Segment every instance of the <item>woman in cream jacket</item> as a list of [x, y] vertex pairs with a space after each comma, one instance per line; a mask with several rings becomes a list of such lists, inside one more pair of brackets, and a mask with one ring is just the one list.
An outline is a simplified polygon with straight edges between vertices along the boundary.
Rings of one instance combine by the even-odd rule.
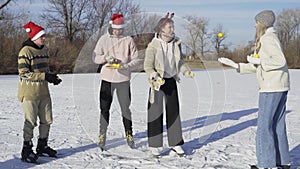
[[285, 57], [282, 51], [280, 43], [273, 26], [275, 19], [275, 14], [269, 10], [265, 10], [256, 15], [255, 19], [256, 21], [256, 32], [255, 51], [253, 55], [247, 57], [248, 63], [236, 63], [229, 59], [225, 58], [220, 58], [219, 61], [224, 64], [228, 65], [237, 69], [238, 72], [242, 74], [251, 73], [256, 73], [259, 91], [259, 108], [257, 125], [256, 146], [256, 153], [258, 164], [251, 166], [252, 169], [263, 168], [274, 168], [281, 167], [285, 169], [289, 167], [289, 150], [286, 129], [286, 124], [285, 120], [286, 112], [286, 106], [287, 94], [290, 87], [288, 69]]

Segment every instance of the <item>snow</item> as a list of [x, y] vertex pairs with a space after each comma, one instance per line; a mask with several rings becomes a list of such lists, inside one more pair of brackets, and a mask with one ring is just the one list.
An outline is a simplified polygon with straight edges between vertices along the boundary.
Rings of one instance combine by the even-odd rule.
[[[138, 149], [131, 149], [127, 146], [118, 103], [116, 97], [112, 105], [110, 121], [107, 137], [107, 144], [108, 152], [102, 153], [96, 144], [99, 127], [99, 105], [98, 101], [100, 80], [98, 74], [66, 74], [60, 75], [63, 80], [62, 84], [58, 86], [50, 85], [53, 107], [54, 122], [51, 127], [49, 141], [49, 145], [58, 151], [59, 158], [39, 157], [40, 165], [24, 163], [19, 159], [22, 146], [22, 131], [24, 120], [22, 109], [17, 99], [17, 75], [0, 75], [0, 94], [0, 123], [0, 169], [22, 169], [33, 168], [37, 169], [100, 168], [177, 168], [234, 169], [242, 169], [249, 168], [249, 164], [256, 164], [255, 147], [255, 141], [258, 95], [255, 74], [241, 75], [232, 70], [216, 70], [194, 71], [196, 75], [194, 79], [182, 78], [178, 86], [180, 97], [182, 126], [185, 143], [183, 148], [186, 152], [186, 157], [179, 157], [169, 152], [166, 137], [164, 137], [164, 146], [166, 151], [160, 160], [150, 158], [147, 141], [147, 109], [148, 85], [145, 73], [133, 73], [131, 82], [132, 98], [131, 106], [133, 121], [134, 138]], [[292, 168], [297, 169], [300, 165], [300, 105], [299, 87], [300, 83], [300, 70], [290, 70], [291, 78], [291, 89], [288, 95], [287, 108], [287, 127]], [[34, 145], [36, 145], [38, 131], [36, 126], [35, 132]]]

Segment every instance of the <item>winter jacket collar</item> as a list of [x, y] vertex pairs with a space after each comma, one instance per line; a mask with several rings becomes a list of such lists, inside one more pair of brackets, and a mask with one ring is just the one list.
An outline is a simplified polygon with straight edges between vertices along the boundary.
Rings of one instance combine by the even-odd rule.
[[44, 45], [40, 46], [36, 45], [33, 41], [30, 40], [30, 38], [28, 39], [22, 43], [22, 47], [21, 48], [25, 47], [26, 46], [30, 46], [36, 49], [41, 49], [45, 46]]
[[181, 40], [177, 37], [175, 36], [172, 41], [168, 42], [166, 42], [159, 38], [158, 34], [156, 32], [152, 41], [157, 41], [159, 42], [161, 43], [154, 43], [151, 44], [155, 46], [155, 45], [159, 45], [155, 47], [157, 47], [161, 45], [159, 44], [162, 43], [162, 42], [165, 43], [172, 43], [170, 42], [180, 44], [181, 42]]
[[265, 33], [276, 33], [276, 29], [275, 31], [274, 27], [269, 27], [266, 31]]
[[168, 41], [165, 41], [161, 38], [160, 38], [158, 33], [155, 33], [154, 39], [161, 41], [159, 42], [170, 43], [175, 42], [176, 38], [175, 35], [173, 36], [171, 40], [167, 42]]

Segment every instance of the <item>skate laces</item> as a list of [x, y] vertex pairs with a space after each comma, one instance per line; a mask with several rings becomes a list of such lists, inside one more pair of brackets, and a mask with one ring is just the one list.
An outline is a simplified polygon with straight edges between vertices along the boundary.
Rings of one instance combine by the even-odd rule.
[[98, 140], [98, 144], [103, 144], [104, 143], [106, 138], [105, 134], [100, 134]]
[[133, 138], [132, 134], [128, 131], [126, 133], [126, 138], [128, 142], [134, 142], [133, 139]]

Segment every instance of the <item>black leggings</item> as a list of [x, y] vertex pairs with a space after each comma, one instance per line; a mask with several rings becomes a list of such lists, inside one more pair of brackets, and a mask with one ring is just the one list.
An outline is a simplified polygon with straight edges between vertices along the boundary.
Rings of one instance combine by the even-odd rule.
[[102, 131], [106, 131], [109, 124], [109, 120], [110, 110], [113, 99], [113, 94], [116, 89], [116, 91], [117, 97], [120, 105], [123, 119], [123, 124], [126, 132], [127, 131], [132, 131], [132, 123], [131, 112], [129, 108], [131, 101], [130, 83], [129, 81], [118, 83], [113, 83], [102, 80], [101, 84], [100, 95], [100, 108], [101, 112], [100, 119], [100, 132]]

